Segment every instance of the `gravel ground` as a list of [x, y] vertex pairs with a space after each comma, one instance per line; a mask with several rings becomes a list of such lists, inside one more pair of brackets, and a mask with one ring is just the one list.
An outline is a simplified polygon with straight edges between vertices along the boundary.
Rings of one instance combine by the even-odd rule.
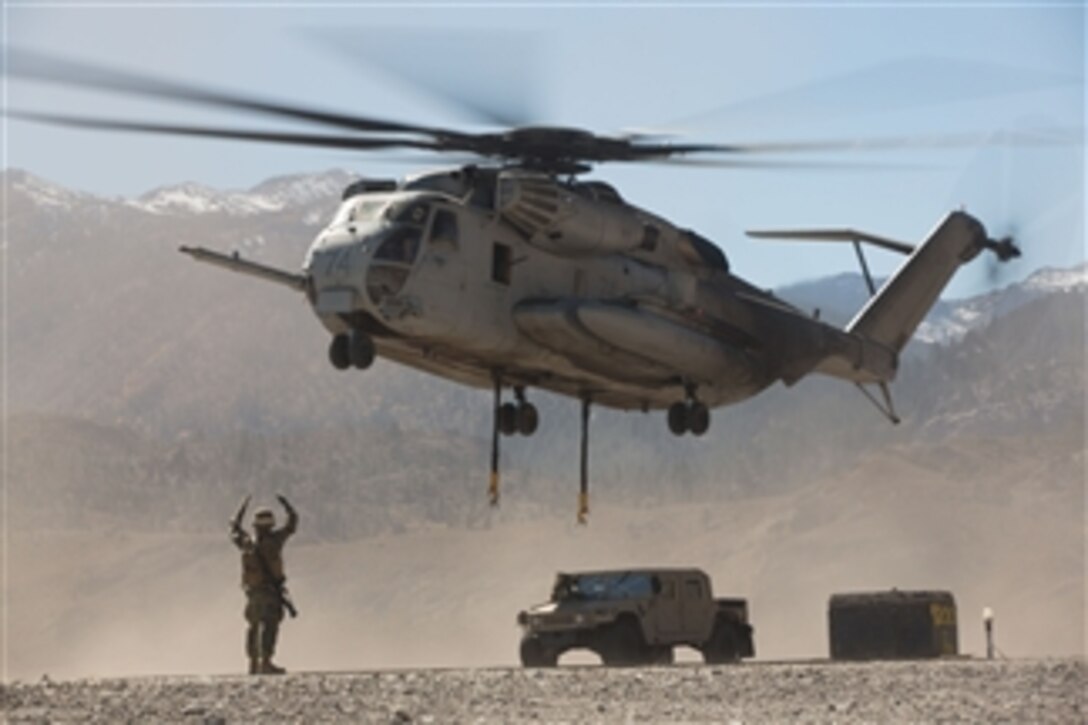
[[950, 661], [858, 664], [802, 663], [752, 663], [735, 666], [686, 666], [640, 669], [569, 667], [550, 670], [490, 669], [411, 670], [355, 673], [301, 673], [278, 677], [169, 677], [9, 684], [2, 687], [0, 703], [9, 722], [188, 722], [197, 723], [270, 722], [364, 722], [387, 723], [509, 722], [833, 722], [838, 723], [955, 721], [1037, 723], [1085, 723], [1088, 670], [1085, 660], [999, 661], [954, 660]]

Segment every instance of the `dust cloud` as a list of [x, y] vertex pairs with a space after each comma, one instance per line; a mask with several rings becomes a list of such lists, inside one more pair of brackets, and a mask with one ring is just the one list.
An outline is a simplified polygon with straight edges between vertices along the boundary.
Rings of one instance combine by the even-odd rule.
[[[588, 528], [554, 514], [526, 521], [497, 510], [488, 525], [474, 530], [435, 526], [344, 542], [293, 541], [286, 550], [289, 583], [302, 615], [284, 624], [278, 659], [291, 670], [359, 670], [385, 668], [509, 665], [517, 663], [517, 610], [545, 598], [556, 570], [663, 565], [703, 567], [712, 576], [717, 595], [748, 597], [759, 659], [826, 657], [826, 605], [831, 592], [865, 589], [947, 588], [959, 604], [961, 652], [980, 656], [984, 651], [980, 612], [985, 605], [996, 610], [999, 648], [1010, 657], [1084, 655], [1084, 492], [1078, 481], [1033, 480], [1015, 472], [1015, 486], [995, 472], [992, 486], [957, 481], [930, 468], [920, 450], [868, 459], [847, 475], [774, 496], [649, 508], [596, 501]], [[237, 555], [225, 536], [16, 529], [9, 532], [9, 679], [242, 672], [244, 668], [242, 607]], [[981, 466], [991, 451], [981, 444], [959, 451]], [[593, 661], [592, 657], [573, 655], [563, 661]]]

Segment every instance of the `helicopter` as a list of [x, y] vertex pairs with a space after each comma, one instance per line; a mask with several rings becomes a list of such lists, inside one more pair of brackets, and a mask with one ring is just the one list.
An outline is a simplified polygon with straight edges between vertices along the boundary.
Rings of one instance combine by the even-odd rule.
[[[789, 387], [811, 374], [827, 375], [856, 385], [891, 423], [899, 422], [888, 386], [897, 375], [902, 350], [957, 269], [987, 250], [1003, 263], [1021, 254], [1012, 237], [991, 238], [981, 221], [962, 210], [948, 212], [917, 245], [849, 228], [748, 231], [755, 238], [830, 241], [853, 245], [871, 298], [843, 329], [829, 324], [735, 274], [720, 247], [704, 236], [625, 200], [610, 183], [583, 178], [596, 164], [654, 162], [719, 157], [722, 167], [760, 165], [751, 155], [836, 148], [835, 143], [701, 144], [666, 142], [638, 134], [605, 135], [566, 126], [524, 126], [479, 133], [303, 107], [82, 64], [17, 55], [8, 72], [24, 77], [304, 122], [331, 130], [311, 133], [181, 125], [6, 110], [8, 117], [75, 128], [187, 136], [358, 151], [405, 149], [470, 157], [468, 162], [396, 179], [361, 178], [345, 188], [337, 211], [308, 247], [297, 270], [275, 268], [233, 253], [183, 245], [179, 250], [196, 260], [282, 286], [303, 297], [329, 335], [328, 359], [337, 370], [366, 370], [379, 357], [468, 386], [493, 391], [489, 496], [492, 506], [500, 502], [500, 439], [535, 434], [541, 418], [529, 392], [538, 388], [575, 399], [581, 404], [578, 522], [586, 523], [589, 507], [589, 420], [593, 404], [621, 410], [660, 411], [671, 434], [703, 436], [711, 425], [711, 410], [749, 399], [779, 381]], [[869, 245], [906, 255], [906, 260], [878, 289], [862, 247]]]

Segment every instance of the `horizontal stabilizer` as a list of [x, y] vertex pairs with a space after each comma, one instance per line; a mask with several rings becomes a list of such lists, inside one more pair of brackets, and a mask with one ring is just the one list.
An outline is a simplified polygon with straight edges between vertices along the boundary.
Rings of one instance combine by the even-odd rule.
[[782, 240], [838, 242], [866, 243], [903, 254], [909, 255], [915, 250], [913, 245], [857, 230], [846, 228], [840, 229], [808, 229], [786, 230], [752, 230], [746, 231], [747, 237]]
[[237, 252], [226, 254], [200, 247], [193, 247], [181, 246], [179, 251], [192, 257], [198, 261], [204, 262], [230, 270], [280, 284], [291, 288], [297, 291], [306, 291], [306, 278], [302, 275], [286, 271], [241, 258]]

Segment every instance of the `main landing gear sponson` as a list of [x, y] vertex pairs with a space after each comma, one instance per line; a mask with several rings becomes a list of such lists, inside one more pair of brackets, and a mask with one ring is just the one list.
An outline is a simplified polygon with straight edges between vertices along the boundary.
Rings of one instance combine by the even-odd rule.
[[344, 370], [350, 367], [361, 369], [366, 369], [371, 366], [375, 358], [375, 347], [370, 337], [364, 333], [356, 331], [349, 334], [342, 334], [334, 336], [329, 347], [329, 360], [336, 369]]

